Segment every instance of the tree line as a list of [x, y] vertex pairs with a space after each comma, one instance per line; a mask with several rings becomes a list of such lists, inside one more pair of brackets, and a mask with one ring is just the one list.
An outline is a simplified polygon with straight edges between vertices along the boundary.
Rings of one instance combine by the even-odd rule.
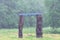
[[[0, 28], [18, 28], [19, 17], [19, 13], [25, 13], [38, 12], [42, 12], [43, 13], [42, 17], [43, 15], [43, 27], [49, 27], [49, 26], [54, 28], [59, 27], [60, 27], [60, 0], [26, 0], [28, 1], [24, 0], [0, 0]], [[35, 24], [36, 26], [36, 20], [35, 16], [31, 16], [30, 18], [30, 16], [26, 16], [24, 22], [25, 20], [24, 25], [26, 27], [31, 26], [29, 27], [34, 27]]]

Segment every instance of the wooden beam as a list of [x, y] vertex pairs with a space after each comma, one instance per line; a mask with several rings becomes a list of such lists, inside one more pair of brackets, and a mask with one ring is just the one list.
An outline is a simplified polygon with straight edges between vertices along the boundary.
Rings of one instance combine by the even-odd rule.
[[42, 13], [21, 13], [18, 15], [27, 16], [31, 16], [42, 15]]
[[24, 21], [24, 17], [20, 15], [19, 24], [19, 29], [18, 27], [19, 31], [19, 36], [18, 34], [19, 38], [21, 38], [23, 37], [23, 33], [22, 33]]
[[36, 37], [38, 38], [42, 37], [42, 16], [41, 15], [37, 15], [36, 17], [37, 21], [36, 32]]

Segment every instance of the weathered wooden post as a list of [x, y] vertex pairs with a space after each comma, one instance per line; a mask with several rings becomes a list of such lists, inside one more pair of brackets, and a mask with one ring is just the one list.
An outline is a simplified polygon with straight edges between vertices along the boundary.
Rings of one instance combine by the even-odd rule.
[[22, 30], [23, 30], [24, 19], [23, 15], [20, 15], [19, 24], [19, 36], [18, 34], [19, 38], [22, 38], [23, 36]]
[[42, 37], [42, 16], [41, 15], [37, 15], [36, 17], [37, 21], [36, 32], [36, 37], [38, 38]]

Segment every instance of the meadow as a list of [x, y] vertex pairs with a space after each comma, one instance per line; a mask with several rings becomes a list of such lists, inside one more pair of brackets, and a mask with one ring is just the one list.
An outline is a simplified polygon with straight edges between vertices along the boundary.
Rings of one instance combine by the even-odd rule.
[[[60, 34], [54, 34], [50, 33], [51, 29], [52, 28], [43, 28], [43, 38], [36, 38], [35, 32], [35, 28], [31, 27], [29, 28], [23, 28], [23, 38], [18, 38], [18, 29], [0, 29], [0, 40], [60, 40]], [[59, 28], [59, 30], [60, 30], [60, 29]]]

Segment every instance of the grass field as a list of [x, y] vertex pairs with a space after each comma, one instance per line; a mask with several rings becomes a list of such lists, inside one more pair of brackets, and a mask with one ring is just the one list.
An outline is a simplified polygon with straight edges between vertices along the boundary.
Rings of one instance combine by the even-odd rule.
[[35, 31], [35, 29], [33, 28], [24, 28], [23, 30], [24, 36], [23, 34], [24, 37], [22, 38], [18, 38], [18, 29], [0, 29], [0, 40], [60, 40], [60, 34], [52, 34], [46, 33], [48, 34], [44, 33], [47, 32], [47, 29], [43, 30], [44, 34], [43, 32], [43, 38], [36, 38]]

